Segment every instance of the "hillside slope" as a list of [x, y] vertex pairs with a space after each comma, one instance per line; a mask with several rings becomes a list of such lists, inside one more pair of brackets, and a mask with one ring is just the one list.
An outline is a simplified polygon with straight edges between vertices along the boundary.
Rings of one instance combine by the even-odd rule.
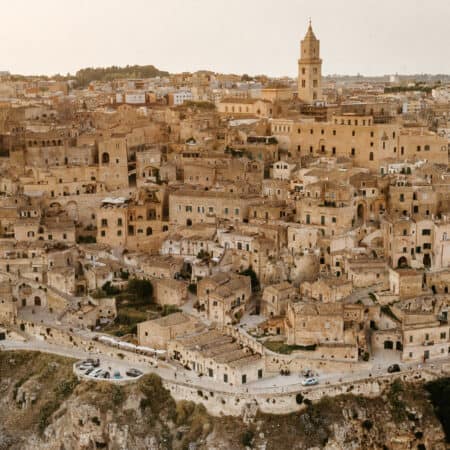
[[[153, 375], [145, 376], [136, 383], [121, 387], [107, 383], [80, 382], [72, 376], [72, 360], [44, 354], [25, 352], [0, 352], [0, 450], [74, 450], [102, 448], [111, 450], [128, 449], [215, 449], [226, 450], [243, 449], [245, 445], [267, 450], [302, 449], [428, 449], [438, 450], [446, 448], [444, 433], [425, 389], [396, 383], [380, 397], [371, 399], [348, 395], [324, 399], [318, 403], [306, 406], [303, 412], [283, 416], [257, 415], [251, 424], [246, 424], [240, 419], [228, 417], [214, 419], [202, 407], [189, 402], [175, 402], [163, 387], [159, 378]], [[447, 389], [448, 380], [434, 389]]]

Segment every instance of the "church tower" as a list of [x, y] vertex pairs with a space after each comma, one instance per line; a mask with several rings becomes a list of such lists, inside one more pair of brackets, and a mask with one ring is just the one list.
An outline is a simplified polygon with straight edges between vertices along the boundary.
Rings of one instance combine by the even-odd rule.
[[314, 34], [310, 20], [308, 29], [304, 38], [301, 42], [301, 51], [300, 58], [298, 61], [298, 98], [302, 101], [309, 104], [323, 99], [322, 94], [322, 73], [321, 75], [322, 61], [320, 58], [320, 42]]

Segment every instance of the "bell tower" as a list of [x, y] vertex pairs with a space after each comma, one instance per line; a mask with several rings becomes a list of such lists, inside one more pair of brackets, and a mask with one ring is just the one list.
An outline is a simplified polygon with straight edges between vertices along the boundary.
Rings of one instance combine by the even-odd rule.
[[322, 61], [320, 58], [320, 42], [316, 37], [312, 29], [311, 20], [310, 20], [307, 32], [304, 38], [301, 42], [300, 51], [301, 53], [298, 62], [298, 98], [302, 101], [310, 104], [323, 99], [322, 94]]

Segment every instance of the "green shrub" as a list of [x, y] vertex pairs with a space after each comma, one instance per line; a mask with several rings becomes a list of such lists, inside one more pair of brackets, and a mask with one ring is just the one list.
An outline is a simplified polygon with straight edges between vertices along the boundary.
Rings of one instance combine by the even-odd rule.
[[153, 287], [150, 281], [148, 280], [135, 279], [133, 278], [128, 281], [127, 291], [132, 294], [134, 294], [135, 298], [138, 302], [147, 303], [152, 303]]
[[430, 399], [433, 405], [435, 412], [441, 423], [445, 433], [447, 443], [450, 443], [450, 378], [443, 378], [426, 383], [425, 388], [430, 394]]
[[251, 447], [254, 437], [254, 433], [252, 430], [248, 429], [241, 434], [241, 443], [246, 447]]
[[50, 422], [50, 419], [54, 412], [56, 412], [60, 405], [60, 403], [54, 399], [50, 400], [44, 404], [39, 412], [38, 421], [38, 428], [41, 433], [46, 429]]
[[192, 283], [190, 284], [189, 284], [188, 288], [189, 292], [195, 295], [197, 295], [197, 284]]
[[251, 284], [252, 292], [258, 292], [260, 289], [260, 283], [256, 273], [253, 269], [251, 265], [249, 268], [239, 273], [242, 275], [250, 276], [251, 280]]
[[124, 389], [122, 386], [116, 385], [112, 385], [111, 399], [114, 406], [119, 406], [123, 403], [125, 399], [125, 394]]
[[79, 383], [79, 380], [74, 376], [67, 380], [63, 380], [57, 385], [55, 390], [56, 390], [57, 395], [66, 398], [71, 395], [75, 388]]
[[164, 305], [161, 312], [162, 316], [166, 316], [181, 311], [177, 306], [173, 305]]

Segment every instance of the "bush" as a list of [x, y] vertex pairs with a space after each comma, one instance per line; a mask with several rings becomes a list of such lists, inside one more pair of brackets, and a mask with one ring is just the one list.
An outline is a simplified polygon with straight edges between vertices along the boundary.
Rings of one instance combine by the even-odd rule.
[[249, 429], [245, 431], [244, 432], [241, 436], [241, 443], [246, 447], [251, 447], [254, 437], [254, 432], [251, 430]]
[[50, 400], [44, 404], [41, 409], [39, 413], [38, 422], [38, 426], [39, 430], [41, 433], [46, 429], [50, 422], [50, 419], [54, 412], [56, 412], [60, 405], [58, 401], [54, 400]]
[[258, 292], [260, 289], [260, 283], [256, 273], [252, 268], [251, 265], [249, 268], [245, 270], [240, 272], [240, 275], [250, 276], [251, 280], [251, 284], [252, 292]]
[[129, 279], [129, 275], [130, 275], [128, 271], [125, 270], [125, 271], [121, 269], [120, 272], [120, 276], [122, 280], [127, 280]]
[[64, 398], [66, 398], [70, 395], [71, 395], [73, 391], [78, 384], [79, 383], [78, 379], [74, 376], [72, 378], [68, 380], [64, 380], [59, 383], [56, 388], [56, 393]]
[[113, 286], [112, 285], [110, 281], [108, 281], [102, 286], [102, 290], [106, 293], [106, 296], [110, 297], [114, 296], [120, 293], [120, 291], [117, 287]]
[[190, 285], [189, 283], [188, 290], [189, 292], [195, 295], [197, 295], [197, 284], [191, 283]]
[[165, 389], [162, 384], [161, 378], [154, 374], [149, 374], [142, 377], [140, 381], [140, 389], [144, 396], [140, 403], [141, 409], [145, 410], [150, 421], [159, 417], [161, 410], [169, 410], [172, 416], [176, 417], [176, 411], [175, 409], [176, 405], [168, 390]]
[[124, 390], [122, 386], [114, 385], [112, 387], [111, 397], [112, 403], [116, 406], [120, 406], [123, 402], [125, 399], [125, 395]]
[[389, 391], [389, 399], [391, 406], [392, 414], [395, 421], [400, 422], [404, 420], [406, 416], [406, 406], [405, 402], [401, 399], [401, 395], [404, 391], [404, 387], [402, 382], [397, 378], [392, 384]]
[[96, 238], [95, 236], [87, 235], [85, 236], [78, 236], [77, 241], [77, 243], [84, 244], [97, 243]]
[[197, 255], [197, 258], [202, 260], [205, 261], [209, 261], [211, 259], [211, 255], [206, 251], [202, 249], [201, 249]]
[[430, 398], [437, 416], [441, 422], [446, 436], [446, 441], [450, 444], [450, 378], [444, 378], [429, 382], [425, 385], [425, 389], [430, 393]]
[[128, 292], [134, 294], [135, 298], [138, 302], [151, 303], [152, 299], [153, 291], [153, 286], [149, 280], [133, 279], [128, 280], [128, 286], [127, 288]]
[[161, 313], [163, 317], [181, 311], [177, 306], [173, 305], [164, 305], [162, 309]]

